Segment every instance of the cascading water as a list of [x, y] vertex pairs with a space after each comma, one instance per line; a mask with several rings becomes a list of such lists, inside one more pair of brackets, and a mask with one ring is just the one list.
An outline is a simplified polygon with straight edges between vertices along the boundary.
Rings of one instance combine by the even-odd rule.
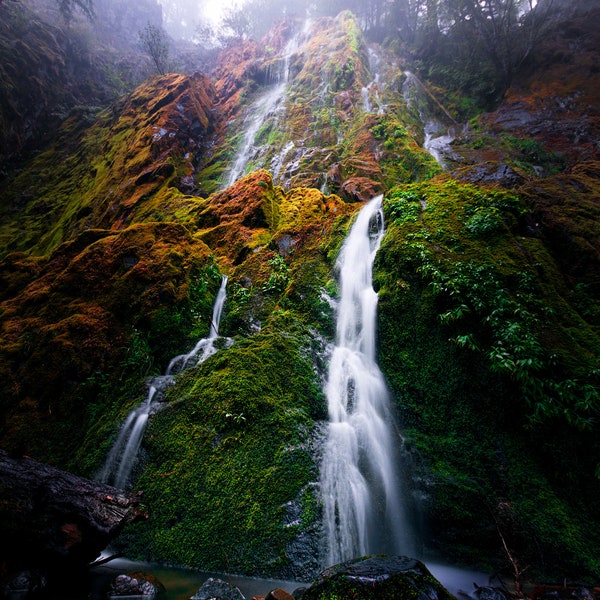
[[373, 80], [366, 86], [362, 88], [361, 95], [364, 113], [375, 112], [379, 115], [385, 114], [386, 107], [382, 101], [380, 93], [384, 91], [386, 86], [385, 82], [381, 80], [380, 68], [381, 64], [381, 59], [373, 47], [368, 49], [369, 61], [369, 69], [374, 75]]
[[263, 124], [276, 112], [278, 105], [285, 95], [289, 78], [289, 67], [291, 57], [298, 47], [298, 36], [293, 36], [286, 45], [283, 52], [283, 58], [280, 62], [280, 67], [276, 75], [270, 77], [276, 81], [255, 103], [249, 112], [245, 133], [239, 150], [237, 154], [232, 168], [227, 179], [227, 186], [231, 186], [244, 172], [247, 165], [257, 151], [255, 144], [256, 136]]
[[[226, 299], [226, 287], [228, 279], [227, 276], [223, 276], [221, 285], [214, 304], [209, 336], [205, 338], [200, 339], [192, 350], [185, 354], [178, 355], [171, 360], [166, 371], [167, 375], [171, 375], [182, 371], [194, 361], [196, 365], [200, 364], [217, 351], [216, 341], [219, 337], [218, 329], [224, 304]], [[226, 346], [231, 344], [231, 340], [227, 337], [223, 343]]]
[[[123, 489], [127, 486], [136, 461], [149, 416], [158, 409], [167, 389], [174, 381], [173, 375], [188, 367], [193, 360], [197, 366], [217, 351], [216, 343], [221, 316], [226, 297], [227, 276], [223, 276], [220, 288], [214, 303], [209, 336], [201, 339], [189, 353], [178, 356], [172, 359], [164, 375], [151, 378], [149, 382], [149, 390], [145, 401], [129, 414], [120, 431], [118, 436], [109, 453], [104, 465], [97, 478], [104, 483]], [[226, 346], [231, 345], [231, 341], [227, 337], [222, 345]]]
[[400, 440], [395, 436], [387, 388], [375, 358], [377, 295], [372, 286], [373, 262], [384, 233], [383, 224], [382, 197], [378, 196], [368, 203], [360, 212], [345, 242], [338, 260], [340, 295], [337, 311], [336, 344], [331, 357], [326, 388], [329, 417], [329, 427], [320, 474], [324, 516], [325, 562], [330, 565], [370, 553], [411, 553], [411, 537], [404, 511], [395, 448]]
[[423, 148], [432, 155], [441, 167], [446, 167], [446, 158], [453, 158], [454, 154], [451, 148], [451, 144], [456, 138], [457, 123], [438, 102], [434, 100], [421, 81], [411, 71], [406, 71], [402, 90], [407, 106], [416, 108], [423, 127], [424, 139]]

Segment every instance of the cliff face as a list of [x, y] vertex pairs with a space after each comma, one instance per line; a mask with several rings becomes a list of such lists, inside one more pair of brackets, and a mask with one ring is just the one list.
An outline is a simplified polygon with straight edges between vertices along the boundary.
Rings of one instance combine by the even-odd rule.
[[[597, 13], [593, 11], [573, 18], [543, 45], [496, 111], [459, 125], [446, 91], [430, 85], [389, 49], [366, 44], [353, 15], [279, 25], [260, 44], [249, 40], [223, 50], [211, 75], [168, 75], [148, 79], [130, 94], [92, 117], [88, 111], [73, 111], [45, 150], [6, 175], [0, 184], [1, 325], [0, 360], [0, 445], [90, 476], [99, 469], [128, 411], [143, 401], [145, 376], [163, 372], [172, 357], [191, 348], [210, 329], [211, 307], [223, 273], [230, 277], [221, 332], [235, 341], [200, 366], [179, 376], [147, 430], [137, 488], [144, 489], [152, 517], [122, 537], [128, 552], [152, 560], [221, 570], [308, 577], [318, 568], [320, 504], [317, 485], [321, 422], [327, 417], [322, 391], [327, 341], [332, 335], [332, 309], [323, 292], [335, 294], [334, 261], [352, 216], [364, 199], [384, 191], [388, 231], [375, 267], [380, 299], [380, 358], [403, 420], [414, 489], [430, 532], [423, 531], [424, 550], [489, 569], [503, 567], [502, 537], [519, 558], [551, 573], [599, 574], [593, 526], [599, 522], [598, 481], [594, 476], [598, 455], [598, 188]], [[56, 80], [62, 68], [58, 49], [50, 62]], [[15, 89], [11, 106], [25, 115], [25, 104]], [[429, 152], [437, 138], [444, 171]]]
[[69, 24], [59, 15], [55, 3], [43, 0], [26, 3], [8, 1], [0, 4], [0, 163], [18, 161], [23, 155], [27, 156], [52, 140], [61, 124], [73, 109], [88, 116], [88, 125], [101, 106], [105, 106], [125, 91], [130, 91], [152, 73], [148, 58], [143, 56], [136, 46], [138, 31], [149, 22], [160, 25], [161, 19], [160, 5], [152, 0], [130, 6], [110, 0], [96, 2], [97, 20], [93, 24], [77, 14]]

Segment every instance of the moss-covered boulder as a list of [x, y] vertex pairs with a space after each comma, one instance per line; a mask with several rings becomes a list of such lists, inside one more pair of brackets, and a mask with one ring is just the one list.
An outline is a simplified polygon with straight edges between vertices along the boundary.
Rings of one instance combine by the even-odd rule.
[[322, 572], [319, 577], [304, 593], [301, 597], [307, 600], [335, 600], [345, 598], [353, 598], [357, 600], [413, 600], [424, 597], [434, 600], [450, 600], [454, 597], [433, 577], [424, 564], [417, 560], [403, 556], [376, 556], [357, 559], [333, 566]]

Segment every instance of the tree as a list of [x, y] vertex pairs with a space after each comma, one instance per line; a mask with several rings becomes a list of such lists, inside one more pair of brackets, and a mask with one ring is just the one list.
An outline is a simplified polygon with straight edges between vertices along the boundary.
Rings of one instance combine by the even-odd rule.
[[479, 49], [492, 63], [500, 79], [504, 90], [510, 86], [515, 70], [525, 61], [544, 32], [552, 6], [552, 0], [541, 4], [533, 0], [460, 0], [455, 3], [446, 3], [454, 7], [453, 18], [461, 21], [461, 29], [467, 33], [467, 39]]
[[140, 42], [142, 49], [150, 55], [159, 74], [163, 75], [167, 72], [168, 68], [169, 48], [168, 37], [163, 29], [149, 23], [139, 33]]
[[252, 24], [248, 11], [237, 5], [234, 5], [225, 11], [222, 21], [224, 27], [233, 33], [233, 37], [244, 39], [250, 34]]

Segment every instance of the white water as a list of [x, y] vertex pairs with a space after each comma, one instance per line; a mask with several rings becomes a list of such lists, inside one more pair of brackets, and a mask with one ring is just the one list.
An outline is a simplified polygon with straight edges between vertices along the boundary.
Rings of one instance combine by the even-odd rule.
[[374, 74], [374, 78], [369, 84], [361, 89], [361, 95], [363, 107], [363, 111], [367, 113], [375, 112], [379, 115], [385, 114], [386, 107], [382, 100], [381, 95], [385, 89], [386, 85], [382, 78], [380, 71], [381, 63], [381, 58], [375, 49], [371, 47], [368, 49], [369, 63], [369, 71]]
[[255, 146], [256, 136], [263, 125], [269, 118], [275, 116], [284, 97], [288, 85], [290, 60], [292, 56], [298, 49], [298, 36], [293, 36], [286, 45], [283, 51], [283, 56], [279, 73], [273, 78], [276, 82], [255, 102], [244, 122], [245, 131], [241, 145], [235, 158], [233, 166], [228, 176], [226, 186], [232, 186], [244, 172], [248, 164], [261, 150]]
[[423, 127], [424, 139], [423, 147], [438, 163], [442, 168], [446, 168], [446, 159], [455, 157], [451, 144], [456, 138], [456, 129], [458, 125], [448, 113], [438, 107], [438, 114], [444, 113], [444, 123], [433, 115], [432, 101], [428, 96], [422, 83], [414, 73], [406, 71], [402, 90], [407, 106], [416, 108]]
[[[176, 356], [170, 362], [166, 371], [167, 375], [178, 373], [182, 371], [195, 361], [196, 367], [218, 351], [216, 344], [219, 337], [218, 329], [224, 304], [226, 299], [226, 287], [228, 279], [227, 276], [223, 276], [220, 288], [215, 300], [211, 322], [209, 336], [206, 338], [201, 338], [190, 352]], [[231, 345], [231, 340], [227, 337], [223, 343], [226, 346]]]
[[[220, 288], [214, 303], [209, 336], [201, 339], [189, 353], [178, 356], [172, 359], [164, 375], [151, 378], [149, 382], [149, 390], [145, 401], [128, 415], [115, 442], [110, 450], [104, 465], [96, 479], [123, 490], [127, 486], [133, 469], [135, 465], [149, 416], [158, 410], [167, 388], [174, 383], [173, 373], [180, 372], [194, 360], [197, 366], [218, 350], [215, 344], [218, 337], [218, 330], [222, 312], [226, 297], [227, 276], [223, 276]], [[231, 345], [231, 341], [227, 339], [224, 345]]]
[[401, 442], [394, 433], [388, 393], [382, 374], [375, 360], [377, 295], [372, 286], [373, 262], [384, 233], [382, 199], [379, 195], [361, 210], [344, 244], [337, 263], [340, 273], [340, 296], [337, 315], [337, 337], [330, 363], [326, 389], [329, 417], [329, 428], [320, 475], [324, 513], [325, 563], [330, 565], [367, 554], [383, 552], [411, 554], [410, 536], [403, 509], [395, 448]]

